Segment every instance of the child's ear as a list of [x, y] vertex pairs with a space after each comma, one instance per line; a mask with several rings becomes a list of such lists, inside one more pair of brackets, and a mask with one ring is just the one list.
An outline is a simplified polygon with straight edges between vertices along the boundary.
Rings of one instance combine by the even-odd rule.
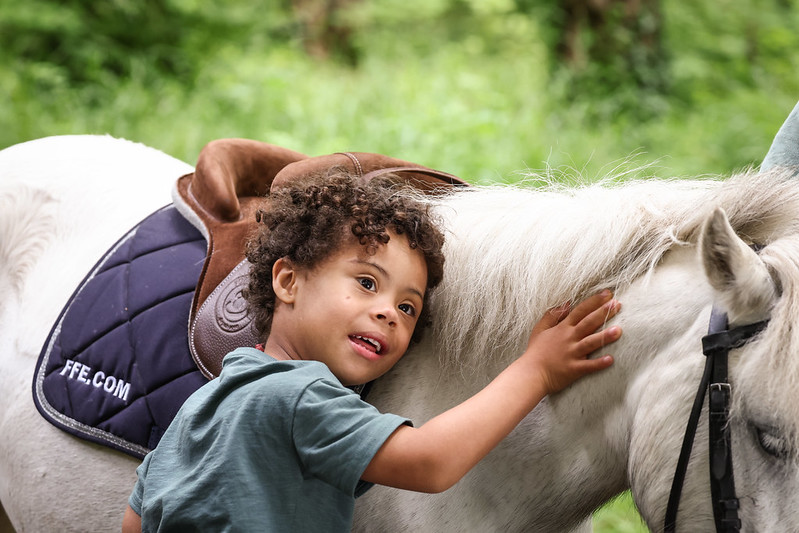
[[290, 262], [285, 258], [280, 258], [274, 263], [272, 271], [272, 284], [277, 300], [283, 303], [290, 304], [294, 302], [296, 295], [298, 276], [298, 272]]

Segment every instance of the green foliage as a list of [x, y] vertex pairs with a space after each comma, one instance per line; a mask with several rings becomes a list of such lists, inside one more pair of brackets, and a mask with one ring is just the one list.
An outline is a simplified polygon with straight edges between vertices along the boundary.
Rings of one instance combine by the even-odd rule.
[[[299, 26], [289, 2], [168, 0], [90, 2], [86, 0], [30, 0], [22, 3], [0, 0], [0, 88], [8, 104], [0, 107], [0, 146], [57, 133], [107, 133], [148, 143], [191, 162], [207, 140], [227, 136], [244, 136], [275, 142], [313, 155], [346, 149], [382, 152], [436, 166], [477, 182], [519, 180], [519, 170], [553, 167], [594, 179], [621, 167], [646, 166], [643, 175], [726, 173], [758, 162], [797, 95], [796, 9], [795, 0], [768, 0], [768, 10], [751, 0], [720, 8], [717, 3], [664, 1], [666, 43], [671, 67], [660, 76], [669, 76], [672, 95], [622, 84], [608, 73], [596, 76], [597, 83], [578, 84], [579, 77], [551, 69], [555, 0], [391, 0], [349, 4], [339, 15], [353, 27], [353, 42], [359, 52], [359, 66], [307, 58], [300, 45]], [[645, 116], [618, 112], [633, 105], [646, 109]]]
[[799, 31], [799, 2], [795, 0], [718, 0], [714, 2], [664, 2], [665, 17], [670, 23], [667, 27], [666, 44], [671, 51], [674, 95], [689, 105], [699, 106], [714, 102], [740, 91], [753, 91], [799, 94], [799, 79], [796, 75], [799, 65]]
[[[180, 24], [176, 24], [175, 13], [164, 3], [151, 0], [131, 3], [70, 0], [56, 4], [40, 0], [31, 0], [21, 3], [3, 3], [0, 30], [0, 45], [4, 53], [35, 65], [48, 64], [66, 83], [83, 83], [89, 81], [108, 83], [119, 77], [129, 74], [135, 57], [143, 57], [162, 74], [182, 77], [190, 67], [189, 62], [179, 54], [181, 45]], [[47, 75], [37, 80], [47, 83]], [[171, 31], [171, 24], [175, 24], [177, 31]]]
[[191, 85], [203, 64], [203, 58], [212, 54], [220, 43], [236, 40], [238, 45], [249, 45], [249, 39], [235, 39], [239, 36], [271, 31], [280, 36], [280, 24], [284, 25], [291, 19], [282, 10], [269, 7], [271, 2], [247, 6], [242, 2], [229, 3], [219, 0], [199, 3], [195, 0], [59, 0], [27, 0], [23, 2], [0, 0], [0, 53], [4, 63], [17, 62], [30, 82], [45, 88], [52, 88], [60, 85], [79, 86], [94, 85], [95, 89], [112, 88], [117, 81], [146, 75], [152, 81], [165, 77]]
[[593, 524], [595, 532], [608, 533], [647, 533], [649, 530], [643, 522], [638, 513], [629, 491], [627, 491], [599, 510], [595, 513]]

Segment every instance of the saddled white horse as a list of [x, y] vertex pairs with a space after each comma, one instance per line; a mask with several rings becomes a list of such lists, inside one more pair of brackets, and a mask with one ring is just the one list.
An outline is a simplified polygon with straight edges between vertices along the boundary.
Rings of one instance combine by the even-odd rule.
[[[436, 497], [376, 487], [357, 503], [356, 529], [366, 531], [567, 531], [590, 528], [590, 512], [628, 487], [651, 530], [661, 531], [668, 493], [690, 407], [705, 362], [700, 346], [713, 302], [721, 304], [734, 324], [772, 318], [760, 337], [733, 352], [730, 371], [734, 401], [731, 421], [735, 474], [744, 531], [790, 531], [799, 523], [799, 329], [792, 323], [799, 314], [799, 182], [778, 170], [720, 181], [646, 181], [623, 185], [536, 190], [475, 188], [441, 200], [440, 210], [448, 229], [446, 279], [433, 298], [435, 329], [375, 386], [370, 399], [383, 410], [400, 413], [420, 423], [477, 391], [519, 353], [532, 325], [549, 306], [583, 297], [601, 287], [613, 287], [624, 308], [615, 320], [624, 328], [624, 337], [609, 349], [617, 360], [611, 369], [587, 378], [541, 403], [496, 450], [452, 489]], [[118, 452], [74, 438], [46, 423], [33, 406], [31, 386], [35, 362], [51, 325], [81, 278], [122, 233], [169, 200], [173, 182], [192, 167], [151, 148], [106, 136], [47, 137], [0, 151], [0, 503], [0, 528], [22, 531], [117, 531], [139, 462]], [[700, 424], [679, 512], [677, 531], [713, 531], [708, 479], [707, 430]], [[766, 245], [757, 255], [745, 245], [751, 241]]]

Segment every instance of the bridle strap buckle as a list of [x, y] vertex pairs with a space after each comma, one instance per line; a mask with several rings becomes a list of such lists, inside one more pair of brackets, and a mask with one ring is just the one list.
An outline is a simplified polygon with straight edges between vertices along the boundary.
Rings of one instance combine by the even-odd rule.
[[731, 383], [711, 383], [709, 387], [709, 414], [711, 418], [722, 417], [725, 424], [729, 414], [729, 406], [731, 395]]

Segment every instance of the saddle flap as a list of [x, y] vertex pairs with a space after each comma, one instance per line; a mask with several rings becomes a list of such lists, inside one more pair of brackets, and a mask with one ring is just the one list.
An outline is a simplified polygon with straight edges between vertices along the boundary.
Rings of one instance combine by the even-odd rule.
[[[179, 178], [173, 192], [173, 202], [183, 216], [203, 233], [207, 242], [207, 253], [194, 295], [189, 321], [189, 344], [191, 353], [198, 367], [208, 379], [218, 375], [221, 370], [223, 357], [228, 353], [230, 342], [247, 342], [232, 347], [254, 345], [255, 332], [239, 319], [234, 327], [230, 326], [230, 309], [242, 304], [244, 300], [231, 302], [225, 298], [241, 298], [241, 279], [229, 277], [232, 272], [241, 272], [244, 268], [236, 269], [244, 260], [246, 243], [255, 223], [255, 215], [259, 198], [267, 194], [278, 171], [293, 162], [306, 158], [303, 154], [266, 143], [245, 139], [223, 139], [210, 142], [202, 150], [194, 173]], [[215, 298], [204, 307], [209, 298], [224, 280], [238, 290], [233, 295], [223, 287], [214, 294]], [[224, 299], [218, 307], [216, 297], [221, 295]], [[202, 320], [198, 320], [198, 312], [203, 307]]]
[[241, 346], [254, 346], [259, 343], [258, 335], [247, 309], [247, 304], [242, 292], [249, 282], [250, 263], [244, 259], [225, 277], [203, 302], [190, 322], [189, 343], [198, 367], [207, 376], [217, 376], [221, 370], [221, 360], [225, 354]]

